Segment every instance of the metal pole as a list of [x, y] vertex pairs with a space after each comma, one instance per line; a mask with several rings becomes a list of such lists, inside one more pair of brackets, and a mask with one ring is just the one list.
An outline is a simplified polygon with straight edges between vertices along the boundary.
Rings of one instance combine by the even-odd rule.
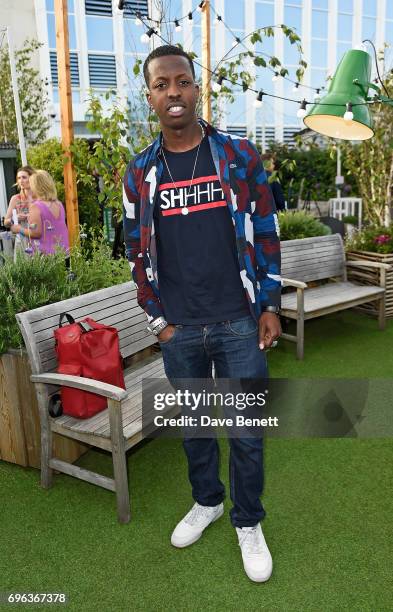
[[[337, 144], [337, 177], [341, 177], [341, 149], [339, 144]], [[341, 198], [341, 191], [339, 187], [337, 189], [337, 198]]]
[[203, 112], [203, 117], [207, 122], [211, 123], [211, 99], [209, 90], [211, 77], [210, 69], [211, 65], [211, 43], [210, 20], [210, 0], [205, 0], [202, 11], [202, 63], [203, 67], [202, 72], [202, 90]]
[[9, 26], [6, 28], [7, 34], [8, 46], [11, 77], [14, 101], [16, 119], [20, 152], [21, 154], [22, 165], [27, 165], [26, 149], [21, 112], [17, 78], [15, 59], [11, 29]]

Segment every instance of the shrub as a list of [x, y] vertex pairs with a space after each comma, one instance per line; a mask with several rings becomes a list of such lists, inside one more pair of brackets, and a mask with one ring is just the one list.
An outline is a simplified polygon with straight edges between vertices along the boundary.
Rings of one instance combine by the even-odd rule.
[[319, 220], [308, 213], [303, 211], [286, 211], [278, 214], [280, 230], [280, 240], [289, 240], [317, 236], [327, 235], [331, 233], [331, 231], [326, 225], [322, 224]]
[[125, 259], [113, 260], [110, 256], [110, 249], [101, 236], [93, 235], [89, 242], [89, 257], [86, 259], [86, 247], [74, 247], [71, 254], [71, 267], [76, 278], [71, 277], [65, 265], [63, 252], [59, 251], [53, 255], [41, 255], [37, 253], [30, 257], [20, 255], [15, 263], [9, 257], [5, 260], [4, 265], [0, 267], [0, 311], [2, 315], [0, 322], [0, 354], [11, 348], [19, 348], [25, 346], [15, 318], [16, 313], [25, 311], [130, 280], [129, 265]]
[[388, 227], [380, 226], [369, 226], [355, 233], [353, 237], [346, 240], [346, 250], [361, 250], [379, 253], [393, 253], [393, 224]]
[[[73, 146], [74, 154], [74, 165], [76, 174], [78, 198], [79, 222], [89, 228], [98, 228], [100, 225], [100, 216], [101, 216], [95, 179], [88, 167], [90, 156], [89, 145], [87, 141], [82, 139], [76, 139]], [[29, 148], [27, 154], [29, 164], [38, 169], [43, 169], [50, 173], [55, 181], [59, 200], [65, 204], [64, 175], [64, 156], [61, 143], [57, 138], [51, 138], [41, 144]], [[85, 180], [88, 176], [89, 181]]]
[[342, 217], [342, 222], [346, 224], [351, 224], [357, 226], [358, 224], [358, 217], [355, 215], [348, 215]]
[[[335, 179], [336, 175], [336, 158], [328, 149], [320, 148], [316, 145], [302, 145], [295, 148], [279, 143], [269, 143], [269, 151], [275, 159], [282, 188], [290, 209], [297, 206], [298, 197], [301, 196], [301, 200], [324, 201], [336, 197]], [[346, 184], [346, 190], [351, 192], [351, 186]], [[343, 164], [343, 174], [347, 175], [345, 166]]]

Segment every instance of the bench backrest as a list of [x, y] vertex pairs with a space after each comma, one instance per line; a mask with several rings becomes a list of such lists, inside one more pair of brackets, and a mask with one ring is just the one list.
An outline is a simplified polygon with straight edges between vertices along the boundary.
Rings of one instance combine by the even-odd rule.
[[332, 234], [330, 235], [284, 241], [281, 242], [281, 254], [282, 260], [281, 271], [282, 277], [306, 282], [326, 279], [332, 277], [345, 276], [345, 253], [342, 239], [339, 234]]
[[133, 283], [127, 282], [45, 306], [26, 312], [17, 314], [16, 317], [25, 342], [33, 373], [42, 373], [54, 371], [57, 365], [57, 361], [55, 352], [53, 331], [58, 327], [59, 315], [63, 312], [68, 312], [78, 321], [88, 316], [97, 321], [118, 328], [122, 357], [127, 357], [155, 343], [156, 339], [146, 328], [147, 322], [145, 312], [137, 305], [136, 292]]

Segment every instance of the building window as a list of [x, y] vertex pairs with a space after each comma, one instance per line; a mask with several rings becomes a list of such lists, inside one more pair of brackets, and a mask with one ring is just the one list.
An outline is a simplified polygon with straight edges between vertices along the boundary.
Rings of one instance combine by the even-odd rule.
[[89, 76], [91, 87], [103, 88], [106, 89], [117, 86], [116, 69], [116, 63], [115, 56], [111, 55], [88, 54]]
[[112, 16], [112, 0], [85, 0], [85, 11], [87, 15], [97, 15]]
[[98, 51], [113, 51], [113, 22], [111, 18], [99, 17], [94, 17], [86, 16], [87, 41], [89, 50]]
[[148, 17], [148, 0], [130, 0], [125, 4], [124, 11], [124, 17], [134, 17], [138, 13], [144, 17]]
[[[71, 85], [79, 88], [80, 83], [79, 70], [78, 58], [78, 54], [74, 52], [70, 52], [70, 63]], [[56, 51], [50, 51], [50, 60], [51, 74], [51, 78], [53, 85], [58, 85], [58, 75], [57, 58]]]

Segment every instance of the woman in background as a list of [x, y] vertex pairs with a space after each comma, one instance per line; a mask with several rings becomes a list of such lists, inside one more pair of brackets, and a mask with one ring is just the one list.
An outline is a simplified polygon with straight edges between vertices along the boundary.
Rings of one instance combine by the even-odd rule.
[[[16, 177], [16, 185], [19, 191], [19, 193], [13, 196], [10, 200], [4, 221], [4, 226], [9, 227], [16, 222], [24, 230], [27, 226], [27, 221], [29, 212], [29, 208], [32, 201], [32, 193], [30, 183], [30, 178], [35, 171], [33, 168], [27, 165], [18, 169]], [[14, 253], [15, 259], [17, 251], [24, 251], [28, 245], [27, 244], [27, 240], [18, 234], [16, 234], [15, 239]]]
[[65, 211], [63, 205], [57, 198], [57, 193], [55, 184], [51, 176], [45, 170], [38, 170], [30, 177], [30, 184], [32, 192], [33, 201], [30, 207], [28, 218], [28, 227], [25, 229], [20, 226], [12, 225], [12, 231], [28, 238], [30, 248], [27, 252], [40, 252], [46, 254], [53, 254], [59, 246], [66, 252], [67, 257], [69, 253], [69, 243], [68, 232], [65, 220]]

